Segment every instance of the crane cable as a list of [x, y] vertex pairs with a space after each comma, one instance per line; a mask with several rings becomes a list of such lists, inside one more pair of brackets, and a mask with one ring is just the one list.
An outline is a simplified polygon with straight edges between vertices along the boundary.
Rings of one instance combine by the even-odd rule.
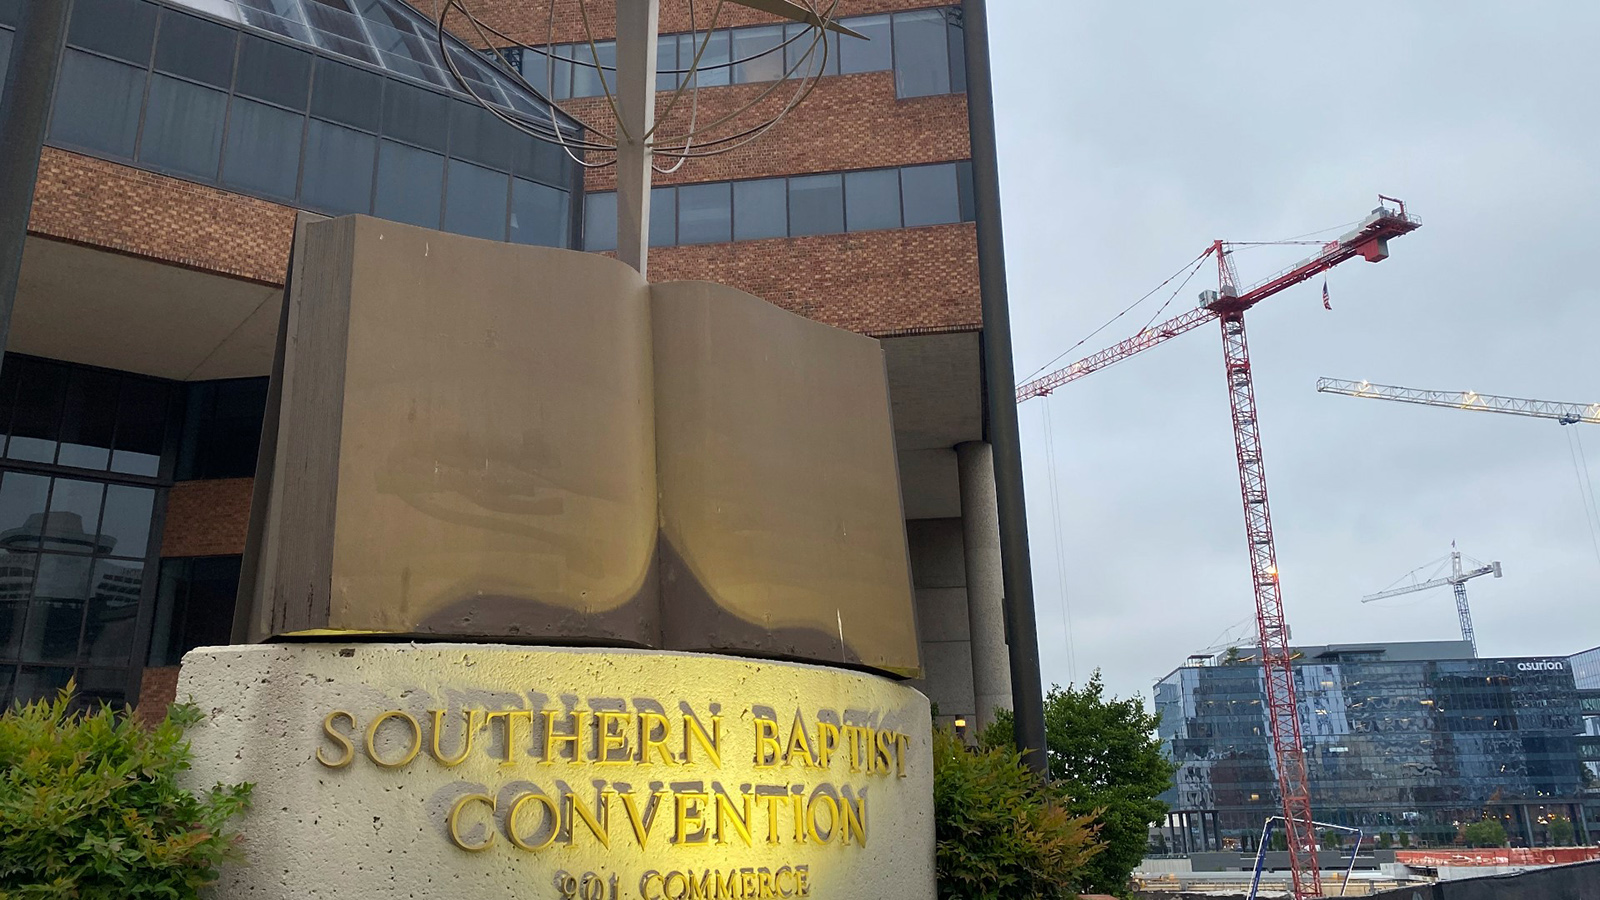
[[1061, 507], [1054, 446], [1053, 427], [1048, 398], [1042, 405], [1044, 419], [1047, 457], [1048, 481], [1059, 588], [1061, 600], [1061, 610], [1070, 682], [1075, 684], [1078, 678], [1077, 659], [1071, 621], [1070, 602], [1068, 593], [1064, 546], [1061, 523]]
[[1582, 445], [1581, 436], [1575, 427], [1570, 427], [1568, 431], [1569, 438], [1568, 442], [1579, 487], [1580, 501], [1584, 507], [1585, 520], [1589, 530], [1597, 561], [1600, 562], [1600, 501], [1597, 501], [1593, 483], [1589, 473], [1586, 454]]

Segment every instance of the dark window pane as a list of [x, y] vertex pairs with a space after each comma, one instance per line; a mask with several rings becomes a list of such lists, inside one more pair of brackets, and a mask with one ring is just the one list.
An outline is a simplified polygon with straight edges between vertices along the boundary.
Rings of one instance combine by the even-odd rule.
[[380, 142], [378, 180], [374, 212], [378, 217], [433, 228], [439, 228], [443, 196], [444, 156], [385, 140]]
[[303, 111], [307, 104], [312, 54], [246, 32], [242, 35], [235, 93], [275, 103]]
[[31, 361], [18, 361], [12, 365], [23, 366], [13, 417], [11, 437], [6, 451], [9, 458], [41, 462], [54, 462], [64, 397], [68, 381], [68, 369], [63, 366]]
[[786, 236], [787, 230], [786, 181], [781, 178], [734, 182], [733, 187], [734, 217], [734, 236], [736, 240], [751, 240]]
[[129, 660], [141, 597], [144, 563], [114, 560], [98, 560], [94, 567], [82, 642], [82, 655], [87, 663], [105, 665], [125, 665]]
[[449, 100], [442, 95], [393, 81], [385, 86], [383, 131], [385, 135], [424, 147], [442, 152], [445, 148]]
[[904, 201], [904, 224], [908, 227], [953, 223], [962, 221], [957, 185], [955, 164], [907, 167], [901, 170]]
[[0, 366], [0, 452], [4, 452], [4, 436], [10, 432], [21, 373], [28, 365], [21, 357], [13, 355]]
[[732, 239], [731, 192], [729, 183], [682, 186], [678, 188], [678, 244], [690, 244], [726, 242]]
[[[607, 88], [614, 97], [617, 91], [616, 72], [616, 46], [614, 41], [596, 42], [595, 49], [599, 56], [592, 52], [586, 43], [574, 46], [574, 53], [572, 97], [582, 97], [601, 96]], [[603, 72], [595, 67], [596, 62], [606, 68]]]
[[75, 661], [78, 655], [79, 638], [88, 596], [93, 559], [87, 556], [47, 553], [39, 555], [38, 571], [19, 658], [29, 662], [68, 663]]
[[154, 489], [121, 485], [107, 485], [105, 503], [100, 529], [99, 552], [126, 557], [144, 557], [148, 548], [154, 497]]
[[112, 471], [153, 477], [157, 475], [165, 438], [170, 390], [164, 383], [124, 377], [119, 402], [117, 432], [111, 466]]
[[865, 40], [845, 35], [840, 36], [840, 71], [845, 74], [886, 70], [892, 67], [893, 53], [891, 45], [890, 18], [887, 14], [846, 19], [843, 23], [869, 39]]
[[897, 95], [902, 98], [950, 93], [950, 49], [945, 11], [936, 9], [896, 13], [893, 18], [894, 61]]
[[71, 372], [66, 396], [58, 461], [60, 465], [103, 470], [108, 466], [114, 432], [118, 383], [115, 376], [94, 370], [75, 369]]
[[517, 178], [513, 179], [510, 230], [510, 240], [519, 243], [564, 248], [569, 245], [570, 221], [569, 193], [562, 190]]
[[571, 163], [566, 150], [558, 144], [519, 135], [514, 151], [513, 174], [563, 189], [568, 188], [574, 179], [569, 177], [568, 168]]
[[300, 20], [291, 0], [240, 0], [238, 8], [244, 20], [247, 24], [285, 36], [302, 43], [312, 43], [310, 31]]
[[674, 35], [658, 36], [657, 81], [656, 91], [670, 91], [678, 88], [680, 76], [674, 73], [678, 68], [678, 38]]
[[735, 29], [732, 33], [732, 59], [737, 60], [747, 60], [734, 66], [733, 79], [735, 83], [767, 82], [780, 79], [784, 72], [784, 51], [779, 49], [783, 42], [783, 25]]
[[313, 119], [309, 124], [300, 200], [307, 206], [336, 213], [367, 213], [370, 209], [376, 140], [373, 136]]
[[444, 230], [466, 235], [499, 240], [505, 240], [509, 185], [507, 175], [457, 160], [451, 160], [448, 167], [447, 196], [444, 220]]
[[56, 478], [53, 483], [49, 507], [42, 533], [42, 549], [84, 553], [97, 550], [96, 537], [105, 486], [101, 483], [62, 478]]
[[54, 699], [67, 685], [73, 674], [72, 668], [23, 666], [18, 671], [13, 694], [14, 702], [19, 704], [32, 702], [41, 699]]
[[247, 477], [254, 475], [269, 379], [262, 377], [195, 383], [189, 384], [184, 421], [184, 431], [178, 457], [175, 476], [177, 480]]
[[[8, 30], [0, 30], [0, 71], [4, 71], [9, 64], [9, 59], [13, 41], [13, 32]], [[3, 687], [0, 687], [0, 705], [4, 700], [4, 694]], [[4, 667], [0, 667], [0, 672], [6, 671]]]
[[961, 23], [961, 13], [959, 9], [954, 11], [952, 20], [948, 23], [947, 34], [949, 50], [951, 81], [951, 91], [957, 93], [965, 93], [967, 89], [964, 43], [964, 32]]
[[227, 98], [226, 93], [158, 74], [153, 76], [139, 156], [142, 161], [157, 167], [214, 181], [217, 175]]
[[791, 73], [794, 78], [808, 78], [823, 75], [838, 75], [840, 70], [839, 35], [835, 33], [825, 33], [820, 37], [812, 27], [796, 23], [785, 26], [785, 39], [795, 38], [786, 46], [785, 71]]
[[67, 49], [54, 98], [51, 136], [53, 140], [124, 157], [133, 157], [145, 82], [145, 70]]
[[183, 650], [177, 648], [181, 638], [184, 608], [188, 585], [188, 570], [192, 560], [188, 559], [170, 558], [161, 560], [154, 604], [150, 645], [146, 665], [152, 667], [175, 665], [180, 661]]
[[94, 50], [144, 66], [148, 64], [155, 27], [157, 7], [142, 0], [75, 0], [67, 41], [75, 45]]
[[516, 133], [486, 109], [475, 104], [459, 102], [451, 104], [450, 117], [450, 156], [502, 170], [509, 168], [512, 138]]
[[235, 98], [231, 107], [223, 168], [223, 182], [227, 185], [278, 197], [291, 198], [295, 196], [305, 116], [241, 98]]
[[368, 45], [364, 31], [358, 19], [344, 0], [307, 0], [301, 4], [312, 30], [312, 37], [317, 45], [333, 52], [366, 62], [376, 62], [375, 55]]
[[584, 249], [592, 252], [615, 251], [616, 247], [618, 222], [617, 197], [615, 192], [589, 194], [585, 196], [584, 223]]
[[77, 690], [72, 707], [81, 710], [97, 711], [102, 705], [121, 710], [126, 704], [126, 690], [128, 675], [125, 668], [97, 669], [80, 669], [76, 674], [75, 683]]
[[11, 549], [22, 547], [37, 547], [48, 495], [50, 478], [44, 476], [13, 472], [5, 472], [0, 482], [0, 547]]
[[847, 173], [845, 177], [847, 224], [848, 231], [876, 230], [898, 228], [901, 224], [899, 173], [894, 169]]
[[[369, 131], [377, 131], [381, 106], [382, 78], [375, 73], [318, 58], [312, 95], [311, 112], [316, 116]], [[307, 7], [316, 7], [318, 3], [310, 2]]]
[[0, 23], [15, 27], [18, 22], [22, 0], [0, 0]]
[[789, 207], [790, 235], [797, 236], [844, 232], [844, 211], [842, 178], [839, 174], [796, 177], [789, 179]]
[[671, 186], [651, 189], [648, 246], [669, 246], [676, 243], [676, 189]]
[[178, 665], [184, 653], [197, 647], [229, 643], [240, 572], [241, 556], [186, 559], [171, 559], [162, 561], [149, 661], [149, 666]]
[[957, 187], [961, 213], [961, 222], [974, 222], [976, 218], [972, 162], [968, 160], [956, 163], [957, 177]]
[[679, 60], [681, 69], [689, 69], [698, 54], [698, 86], [703, 87], [726, 85], [730, 83], [730, 74], [727, 65], [730, 60], [730, 37], [727, 30], [680, 35]]
[[541, 47], [525, 48], [522, 58], [521, 72], [525, 80], [546, 97], [557, 100], [566, 99], [570, 96], [570, 84], [572, 76], [571, 48], [554, 47], [552, 55], [547, 57]]
[[[15, 659], [19, 653], [29, 600], [32, 594], [33, 577], [37, 567], [37, 554], [0, 548], [0, 659]], [[0, 671], [5, 667], [0, 663]]]
[[162, 16], [154, 66], [159, 70], [225, 89], [231, 88], [237, 29], [166, 9]]

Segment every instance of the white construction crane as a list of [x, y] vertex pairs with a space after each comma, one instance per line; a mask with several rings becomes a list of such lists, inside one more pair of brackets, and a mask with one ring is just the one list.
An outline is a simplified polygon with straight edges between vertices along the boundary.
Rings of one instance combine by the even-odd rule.
[[1581, 423], [1600, 424], [1600, 403], [1568, 403], [1479, 394], [1473, 391], [1451, 392], [1419, 389], [1327, 378], [1317, 380], [1317, 391], [1342, 395], [1456, 409], [1502, 413], [1555, 420], [1564, 426]]
[[[1425, 565], [1403, 576], [1402, 580], [1409, 579], [1410, 583], [1365, 596], [1361, 601], [1365, 603], [1448, 585], [1453, 587], [1462, 639], [1470, 643], [1473, 656], [1477, 657], [1477, 649], [1465, 584], [1470, 579], [1490, 574], [1497, 578], [1502, 577], [1502, 565], [1497, 561], [1486, 564], [1460, 553], [1452, 541], [1452, 551], [1448, 556]], [[1418, 579], [1417, 574], [1431, 567], [1430, 577], [1425, 581]], [[1463, 568], [1463, 558], [1471, 564], [1472, 568]], [[1449, 564], [1449, 574], [1443, 574], [1444, 564]]]

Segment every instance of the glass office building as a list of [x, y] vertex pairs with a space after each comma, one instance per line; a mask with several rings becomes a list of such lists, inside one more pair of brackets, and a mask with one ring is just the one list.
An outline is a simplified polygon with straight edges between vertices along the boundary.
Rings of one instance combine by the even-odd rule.
[[[1551, 816], [1571, 818], [1585, 843], [1582, 701], [1566, 658], [1475, 659], [1464, 642], [1343, 645], [1297, 648], [1296, 688], [1317, 821], [1362, 828], [1369, 835], [1388, 833], [1413, 844], [1449, 844], [1463, 826], [1486, 816], [1501, 819], [1514, 843], [1529, 846], [1545, 844]], [[1163, 797], [1173, 812], [1172, 838], [1179, 848], [1234, 847], [1253, 850], [1266, 818], [1280, 813], [1274, 758], [1267, 727], [1261, 672], [1250, 650], [1217, 657], [1196, 657], [1158, 682], [1154, 688], [1163, 746], [1177, 767], [1174, 787]]]

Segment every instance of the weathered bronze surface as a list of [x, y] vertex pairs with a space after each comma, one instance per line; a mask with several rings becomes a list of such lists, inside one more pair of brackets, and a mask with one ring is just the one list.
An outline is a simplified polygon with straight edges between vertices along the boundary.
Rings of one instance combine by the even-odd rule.
[[918, 673], [917, 642], [882, 353], [874, 340], [811, 322], [730, 287], [694, 282], [648, 286], [630, 267], [597, 255], [484, 241], [362, 217], [346, 217], [300, 224], [273, 392], [279, 407], [263, 438], [261, 486], [241, 590], [241, 635], [251, 640], [330, 634], [618, 645], [740, 653], [867, 667], [903, 675]]

